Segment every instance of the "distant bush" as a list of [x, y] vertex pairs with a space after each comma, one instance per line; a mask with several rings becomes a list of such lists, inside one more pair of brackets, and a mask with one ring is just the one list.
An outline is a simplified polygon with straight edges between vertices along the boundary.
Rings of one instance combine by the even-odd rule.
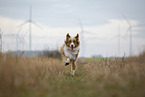
[[143, 51], [143, 52], [139, 54], [139, 57], [145, 57], [145, 51]]
[[52, 51], [48, 50], [44, 50], [42, 54], [42, 56], [48, 57], [51, 58], [61, 58], [61, 55], [59, 51], [57, 50], [50, 50]]

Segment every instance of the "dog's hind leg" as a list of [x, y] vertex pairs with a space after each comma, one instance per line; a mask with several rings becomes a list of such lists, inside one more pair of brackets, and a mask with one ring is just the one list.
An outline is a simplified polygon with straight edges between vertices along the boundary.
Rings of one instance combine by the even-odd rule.
[[72, 61], [71, 64], [71, 76], [73, 77], [77, 68], [77, 65], [75, 61]]

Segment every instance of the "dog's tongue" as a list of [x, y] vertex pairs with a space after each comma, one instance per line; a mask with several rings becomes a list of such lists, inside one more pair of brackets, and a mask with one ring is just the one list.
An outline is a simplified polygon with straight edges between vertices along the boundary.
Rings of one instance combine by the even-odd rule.
[[71, 50], [73, 50], [73, 47], [71, 47]]

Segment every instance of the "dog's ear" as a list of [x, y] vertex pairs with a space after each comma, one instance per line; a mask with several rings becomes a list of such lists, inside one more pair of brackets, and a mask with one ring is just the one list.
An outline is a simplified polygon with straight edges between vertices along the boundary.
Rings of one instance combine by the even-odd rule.
[[77, 39], [79, 38], [79, 34], [76, 34], [78, 35], [74, 37]]
[[69, 39], [71, 36], [70, 37], [69, 33], [67, 33], [65, 43], [67, 44]]
[[76, 37], [75, 35], [76, 41], [76, 43], [79, 44], [80, 43], [79, 39], [79, 35], [78, 33]]
[[66, 39], [70, 38], [69, 32], [68, 34], [67, 32]]

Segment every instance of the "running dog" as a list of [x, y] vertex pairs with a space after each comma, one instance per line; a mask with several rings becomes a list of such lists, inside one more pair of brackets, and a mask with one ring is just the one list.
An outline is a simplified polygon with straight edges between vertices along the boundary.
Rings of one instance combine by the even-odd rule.
[[61, 47], [60, 49], [61, 55], [63, 59], [64, 63], [65, 61], [65, 66], [69, 65], [70, 63], [71, 65], [71, 76], [74, 76], [75, 72], [77, 68], [77, 66], [76, 62], [79, 52], [80, 48], [79, 47], [80, 43], [79, 38], [79, 34], [76, 35], [78, 36], [73, 37], [72, 38], [69, 34], [69, 32], [66, 36], [65, 42], [64, 43]]

